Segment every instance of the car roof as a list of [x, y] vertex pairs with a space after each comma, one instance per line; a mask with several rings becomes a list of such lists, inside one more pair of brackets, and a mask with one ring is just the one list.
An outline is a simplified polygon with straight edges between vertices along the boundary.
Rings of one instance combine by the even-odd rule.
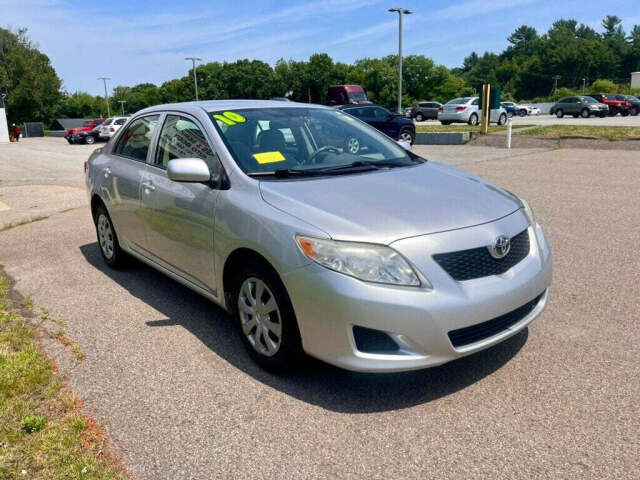
[[286, 102], [275, 100], [256, 100], [230, 99], [228, 100], [209, 100], [205, 101], [176, 103], [158, 105], [146, 108], [135, 113], [140, 114], [159, 112], [170, 110], [178, 110], [190, 112], [203, 111], [210, 112], [222, 110], [229, 110], [255, 108], [289, 108], [302, 107], [309, 108], [328, 109], [328, 107], [321, 105], [293, 102]]

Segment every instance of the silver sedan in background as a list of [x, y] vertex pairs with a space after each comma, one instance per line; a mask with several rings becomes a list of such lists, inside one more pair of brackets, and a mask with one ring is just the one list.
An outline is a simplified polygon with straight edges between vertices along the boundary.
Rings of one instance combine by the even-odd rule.
[[[164, 105], [138, 111], [104, 147], [93, 153], [85, 166], [87, 188], [103, 261], [113, 267], [122, 267], [131, 255], [196, 291], [232, 313], [248, 353], [264, 367], [279, 371], [297, 366], [304, 353], [349, 370], [380, 372], [409, 370], [438, 365], [494, 345], [522, 330], [545, 309], [552, 275], [551, 250], [526, 201], [474, 175], [421, 158], [360, 120], [332, 108], [287, 102], [237, 100]], [[347, 147], [354, 137], [361, 146], [355, 154]]]
[[[467, 123], [473, 126], [480, 124], [482, 114], [479, 97], [462, 97], [451, 100], [442, 106], [438, 112], [438, 120], [444, 125], [448, 125], [452, 123]], [[491, 109], [489, 116], [490, 123], [495, 123], [499, 125], [504, 125], [507, 121], [507, 112], [502, 106], [498, 109]]]

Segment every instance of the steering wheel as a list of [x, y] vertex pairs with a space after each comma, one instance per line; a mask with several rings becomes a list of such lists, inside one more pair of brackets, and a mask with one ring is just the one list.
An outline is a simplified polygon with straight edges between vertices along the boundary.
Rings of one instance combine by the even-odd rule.
[[318, 163], [317, 161], [317, 157], [322, 153], [328, 153], [326, 152], [334, 153], [338, 154], [343, 152], [339, 149], [339, 148], [332, 145], [328, 145], [320, 148], [309, 157], [305, 163], [310, 164], [314, 164]]

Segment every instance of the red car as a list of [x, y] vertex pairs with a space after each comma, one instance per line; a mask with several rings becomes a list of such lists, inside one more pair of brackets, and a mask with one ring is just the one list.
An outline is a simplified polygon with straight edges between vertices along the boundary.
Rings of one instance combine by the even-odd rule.
[[333, 85], [328, 88], [327, 97], [327, 105], [338, 106], [338, 105], [357, 104], [372, 104], [367, 98], [364, 89], [358, 85]]
[[610, 94], [587, 94], [592, 98], [601, 103], [608, 105], [609, 109], [609, 116], [615, 116], [618, 112], [623, 116], [627, 116], [630, 114], [632, 105], [631, 103], [625, 100], [616, 99], [616, 95]]
[[92, 130], [97, 126], [102, 124], [104, 121], [104, 119], [93, 119], [85, 121], [81, 127], [72, 128], [65, 130], [65, 138], [70, 144], [74, 143], [73, 136], [81, 132], [88, 132]]

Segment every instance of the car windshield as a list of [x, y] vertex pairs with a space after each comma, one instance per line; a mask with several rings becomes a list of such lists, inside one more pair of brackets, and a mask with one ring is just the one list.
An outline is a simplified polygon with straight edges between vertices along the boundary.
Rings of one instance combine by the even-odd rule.
[[364, 92], [350, 92], [349, 91], [348, 96], [350, 100], [361, 101], [367, 100], [366, 96]]
[[615, 95], [609, 94], [608, 94], [604, 96], [606, 97], [605, 98], [609, 100], [616, 100]]
[[457, 98], [449, 101], [449, 102], [446, 103], [450, 105], [464, 104], [468, 103], [471, 99], [471, 97], [463, 97], [461, 98]]
[[210, 112], [211, 117], [227, 147], [242, 170], [249, 175], [284, 176], [337, 173], [336, 168], [340, 168], [342, 173], [348, 173], [348, 167], [373, 169], [409, 165], [423, 161], [371, 127], [349, 115], [333, 109], [294, 107], [290, 108], [274, 107]]
[[578, 97], [585, 103], [599, 103], [594, 98], [587, 96], [583, 96], [585, 97]]
[[112, 118], [108, 118], [108, 120], [107, 118], [103, 124], [105, 126], [111, 125], [113, 123], [114, 119]]

